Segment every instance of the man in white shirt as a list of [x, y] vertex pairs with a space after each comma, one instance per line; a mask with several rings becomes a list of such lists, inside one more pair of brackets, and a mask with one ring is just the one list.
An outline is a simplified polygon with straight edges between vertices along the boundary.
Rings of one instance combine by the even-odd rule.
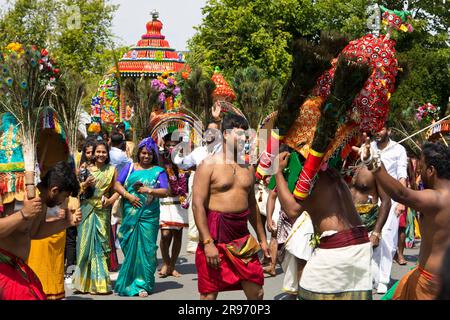
[[125, 142], [123, 136], [120, 132], [114, 132], [111, 136], [111, 148], [109, 153], [110, 155], [110, 161], [112, 165], [116, 167], [118, 175], [126, 164], [131, 163], [133, 163], [131, 159], [127, 157], [126, 152], [121, 149], [122, 145], [124, 145]]
[[[392, 200], [392, 205], [386, 222], [382, 230], [380, 245], [374, 249], [372, 263], [372, 269], [374, 285], [377, 289], [377, 294], [383, 294], [387, 292], [391, 271], [393, 259], [397, 249], [398, 239], [399, 217], [405, 208], [403, 204], [397, 203]], [[387, 122], [382, 129], [374, 135], [375, 141], [371, 142], [371, 147], [375, 152], [381, 151], [381, 159], [389, 175], [398, 181], [406, 187], [407, 175], [407, 156], [405, 148], [401, 145], [390, 139], [391, 130]]]
[[[189, 154], [183, 157], [179, 152], [174, 156], [173, 163], [183, 170], [195, 170], [201, 163], [205, 159], [210, 155], [218, 153], [222, 151], [222, 141], [219, 125], [217, 122], [213, 122], [208, 125], [204, 139], [205, 143], [206, 144], [196, 148]], [[190, 205], [188, 210], [189, 222], [187, 253], [195, 253], [197, 249], [197, 245], [199, 240], [199, 234], [195, 222], [192, 209], [192, 205]], [[195, 172], [192, 172], [189, 178], [189, 202], [192, 198], [192, 189]]]
[[[116, 167], [117, 173], [119, 175], [127, 163], [132, 163], [132, 159], [128, 158], [125, 151], [122, 149], [125, 144], [124, 135], [118, 131], [111, 133], [111, 148], [109, 153], [110, 157], [110, 163]], [[111, 249], [114, 250], [121, 247], [117, 240], [116, 235], [118, 228], [120, 224], [120, 218], [123, 212], [118, 212], [119, 206], [119, 199], [114, 204], [112, 208], [111, 221], [113, 237], [115, 246], [116, 247]]]

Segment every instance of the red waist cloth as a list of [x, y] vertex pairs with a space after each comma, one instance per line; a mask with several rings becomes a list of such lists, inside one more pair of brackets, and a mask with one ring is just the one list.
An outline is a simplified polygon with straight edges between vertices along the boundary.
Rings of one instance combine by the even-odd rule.
[[0, 300], [46, 300], [46, 295], [43, 290], [42, 286], [39, 279], [33, 271], [23, 260], [0, 248]]
[[262, 286], [264, 282], [263, 270], [257, 254], [253, 254], [250, 259], [240, 259], [232, 255], [227, 247], [227, 244], [246, 243], [250, 235], [247, 227], [249, 211], [248, 210], [238, 214], [229, 214], [210, 211], [207, 215], [208, 221], [208, 226], [212, 237], [216, 242], [216, 246], [219, 253], [219, 269], [210, 268], [207, 264], [204, 249], [204, 245], [200, 243], [197, 248], [195, 261], [198, 274], [198, 289], [201, 294], [242, 289], [241, 282], [246, 281], [252, 282]]
[[248, 209], [241, 213], [223, 213], [215, 211], [208, 211], [207, 213], [208, 227], [212, 238], [218, 243], [228, 243], [232, 241], [243, 237], [249, 234], [248, 225], [248, 217], [250, 213]]
[[363, 226], [360, 226], [339, 232], [333, 235], [324, 237], [320, 239], [319, 248], [324, 249], [332, 249], [341, 248], [353, 245], [357, 245], [367, 243], [370, 241], [368, 235], [367, 228]]

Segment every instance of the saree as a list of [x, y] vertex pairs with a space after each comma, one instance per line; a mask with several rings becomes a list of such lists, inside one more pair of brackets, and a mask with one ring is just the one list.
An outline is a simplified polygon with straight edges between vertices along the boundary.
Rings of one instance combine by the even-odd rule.
[[250, 234], [248, 230], [248, 220], [249, 210], [239, 213], [230, 214], [211, 211], [207, 212], [208, 225], [211, 236], [214, 240], [219, 253], [219, 268], [215, 269], [208, 266], [206, 260], [204, 246], [201, 242], [197, 248], [195, 262], [198, 274], [198, 289], [201, 294], [226, 291], [238, 290], [242, 289], [241, 281], [245, 281], [252, 282], [261, 286], [264, 284], [264, 278], [262, 266], [259, 260], [258, 255], [260, 248], [259, 244]]
[[78, 227], [77, 250], [77, 268], [74, 275], [74, 289], [82, 293], [101, 294], [111, 293], [112, 289], [108, 269], [108, 262], [111, 250], [110, 245], [110, 233], [111, 229], [110, 220], [110, 208], [102, 208], [101, 200], [103, 195], [107, 194], [111, 186], [115, 171], [114, 167], [106, 164], [103, 168], [90, 171], [96, 181], [94, 192], [92, 197], [81, 202], [82, 221]]
[[31, 268], [21, 259], [12, 254], [6, 250], [0, 249], [0, 300], [46, 300], [46, 295], [38, 278]]
[[64, 259], [66, 239], [66, 229], [61, 232], [53, 235], [47, 238], [39, 240], [32, 240], [30, 254], [27, 263], [39, 278], [48, 300], [59, 300], [65, 298], [64, 279]]
[[140, 208], [134, 208], [128, 200], [124, 200], [123, 207], [122, 223], [118, 234], [118, 238], [124, 255], [124, 259], [115, 287], [115, 292], [121, 296], [136, 296], [142, 291], [149, 293], [153, 290], [155, 281], [154, 275], [157, 265], [157, 257], [156, 253], [158, 248], [156, 244], [158, 234], [160, 213], [159, 199], [145, 194], [138, 193], [132, 186], [137, 182], [141, 182], [147, 187], [156, 188], [158, 175], [165, 170], [156, 166], [146, 170], [135, 171], [131, 173], [126, 181], [124, 186], [127, 191], [134, 196], [139, 198], [143, 206]]

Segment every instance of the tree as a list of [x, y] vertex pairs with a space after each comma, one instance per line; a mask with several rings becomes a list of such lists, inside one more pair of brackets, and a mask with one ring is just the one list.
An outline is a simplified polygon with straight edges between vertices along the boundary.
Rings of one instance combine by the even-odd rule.
[[58, 59], [63, 67], [69, 68], [75, 71], [89, 76], [93, 74], [104, 74], [114, 61], [106, 61], [102, 58], [112, 46], [113, 40], [111, 31], [113, 15], [118, 6], [108, 4], [103, 0], [62, 0], [60, 5], [57, 17], [57, 35], [56, 33], [57, 44], [55, 50]]
[[52, 105], [59, 115], [61, 119], [68, 138], [70, 152], [73, 156], [76, 154], [78, 145], [78, 128], [82, 111], [82, 106], [81, 102], [86, 93], [86, 86], [81, 76], [73, 71], [65, 71], [56, 83], [54, 95], [52, 95]]
[[137, 143], [142, 139], [146, 137], [150, 134], [149, 121], [152, 110], [158, 103], [159, 92], [151, 86], [151, 79], [143, 77], [139, 78], [127, 78], [123, 81], [121, 83], [123, 89], [123, 93], [127, 98], [129, 105], [133, 106], [134, 110], [134, 115], [132, 119], [132, 126], [134, 129], [134, 135], [133, 140]]
[[8, 1], [10, 7], [0, 17], [0, 43], [3, 47], [12, 42], [33, 45], [51, 50], [62, 68], [68, 68], [87, 77], [105, 73], [107, 68], [111, 65], [113, 61], [105, 61], [104, 56], [112, 46], [113, 39], [111, 30], [113, 15], [119, 6], [109, 4], [103, 0], [12, 0]]
[[267, 78], [262, 70], [252, 66], [247, 68], [238, 70], [235, 75], [232, 84], [237, 96], [237, 104], [246, 116], [249, 122], [251, 128], [258, 128], [263, 116], [273, 111], [273, 106], [270, 108], [270, 103], [272, 99], [275, 87], [275, 84], [273, 80]]
[[[250, 66], [254, 66], [266, 71], [269, 78], [275, 79], [282, 84], [286, 83], [291, 67], [291, 51], [293, 40], [300, 37], [319, 42], [320, 32], [333, 30], [345, 33], [354, 38], [360, 37], [368, 32], [368, 5], [376, 1], [366, 0], [274, 0], [270, 1], [260, 0], [249, 1], [243, 0], [209, 0], [203, 9], [204, 20], [197, 28], [197, 33], [189, 42], [190, 53], [187, 59], [192, 66], [200, 65], [206, 70], [210, 70], [219, 65], [227, 78], [232, 78], [236, 71]], [[391, 116], [403, 119], [411, 118], [415, 108], [424, 103], [431, 102], [441, 107], [441, 116], [445, 114], [449, 95], [449, 64], [450, 58], [448, 37], [450, 18], [448, 3], [432, 0], [409, 0], [409, 7], [414, 19], [413, 25], [416, 30], [410, 34], [399, 33], [396, 37], [398, 58], [409, 70], [391, 99]], [[391, 9], [403, 9], [403, 0], [384, 0], [376, 2]]]
[[57, 9], [57, 2], [54, 0], [18, 0], [14, 1], [8, 0], [9, 9], [1, 14], [0, 21], [0, 42], [2, 49], [12, 42], [16, 42], [24, 44], [36, 45], [41, 48], [48, 48], [57, 26], [57, 19], [55, 13]]
[[202, 120], [204, 125], [207, 125], [210, 119], [210, 110], [213, 104], [212, 94], [216, 86], [209, 76], [199, 67], [193, 70], [186, 79], [179, 77], [178, 81], [183, 93], [183, 102], [192, 112]]

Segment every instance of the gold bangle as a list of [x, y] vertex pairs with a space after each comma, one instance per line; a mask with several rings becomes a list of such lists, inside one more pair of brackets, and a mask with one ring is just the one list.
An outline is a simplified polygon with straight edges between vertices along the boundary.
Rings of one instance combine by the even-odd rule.
[[381, 234], [377, 232], [372, 232], [372, 235], [376, 236], [380, 241], [381, 239]]
[[206, 245], [214, 242], [215, 241], [211, 238], [208, 239], [203, 241], [203, 244]]

